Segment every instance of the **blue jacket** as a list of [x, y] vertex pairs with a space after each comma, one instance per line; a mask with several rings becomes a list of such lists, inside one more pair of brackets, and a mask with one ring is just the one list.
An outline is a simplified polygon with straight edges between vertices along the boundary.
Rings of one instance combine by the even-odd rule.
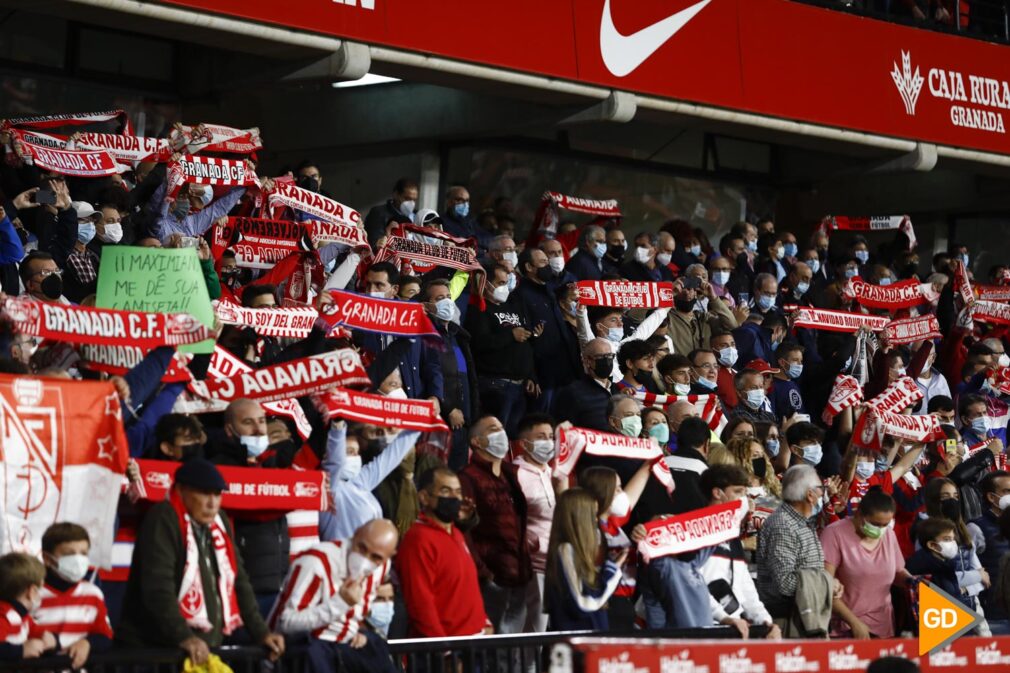
[[602, 268], [600, 260], [591, 253], [581, 250], [570, 258], [564, 270], [574, 276], [579, 280], [600, 280], [602, 275]]
[[[443, 399], [443, 379], [439, 355], [433, 348], [426, 345], [420, 337], [398, 337], [410, 343], [399, 367], [404, 390], [409, 398], [420, 399], [435, 397]], [[356, 335], [355, 342], [365, 349], [375, 353], [382, 351], [396, 338], [389, 335], [367, 332], [361, 332]]]
[[491, 240], [495, 236], [480, 226], [479, 226], [474, 218], [468, 216], [462, 220], [456, 219], [452, 213], [442, 213], [442, 218], [444, 231], [458, 238], [476, 238], [479, 247], [478, 256], [485, 252]]
[[[993, 586], [998, 586], [997, 579], [999, 574], [1000, 560], [1010, 549], [1010, 542], [1000, 534], [999, 517], [987, 508], [980, 517], [972, 522], [979, 527], [985, 537], [985, 551], [979, 555], [979, 559], [991, 579]], [[986, 589], [980, 595], [986, 618], [1000, 620], [1007, 619], [1007, 613], [999, 604], [996, 594], [990, 589]], [[988, 504], [983, 499], [983, 507]]]
[[770, 334], [759, 325], [748, 322], [732, 331], [739, 354], [736, 366], [741, 369], [754, 359], [763, 359], [771, 365], [775, 360]]
[[561, 310], [555, 297], [553, 284], [542, 285], [524, 278], [518, 285], [517, 292], [526, 306], [526, 311], [532, 329], [542, 322], [545, 327], [541, 335], [532, 340], [535, 366], [538, 376], [538, 381], [543, 388], [550, 389], [567, 385], [581, 376], [582, 368], [579, 359], [580, 348], [575, 331], [562, 316]]
[[548, 628], [552, 631], [584, 630], [605, 631], [609, 630], [608, 614], [604, 604], [616, 588], [621, 578], [621, 569], [614, 562], [607, 560], [598, 574], [597, 586], [591, 587], [584, 582], [578, 588], [572, 585], [573, 569], [569, 566], [567, 573], [560, 551], [557, 560], [557, 582], [549, 581], [545, 587], [545, 598], [550, 621]]

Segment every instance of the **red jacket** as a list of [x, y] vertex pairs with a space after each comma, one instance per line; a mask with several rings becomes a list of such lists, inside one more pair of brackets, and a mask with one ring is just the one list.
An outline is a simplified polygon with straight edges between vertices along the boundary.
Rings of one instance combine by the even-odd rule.
[[449, 533], [438, 523], [421, 514], [404, 536], [395, 560], [408, 615], [410, 635], [417, 637], [446, 637], [476, 635], [488, 624], [474, 562], [463, 535], [454, 525]]
[[525, 586], [532, 578], [532, 567], [526, 539], [527, 504], [518, 479], [516, 465], [502, 462], [500, 476], [494, 476], [491, 463], [475, 453], [471, 458], [471, 462], [459, 475], [464, 496], [474, 499], [480, 523], [468, 532], [476, 553], [493, 575], [494, 584], [504, 587], [514, 587]]

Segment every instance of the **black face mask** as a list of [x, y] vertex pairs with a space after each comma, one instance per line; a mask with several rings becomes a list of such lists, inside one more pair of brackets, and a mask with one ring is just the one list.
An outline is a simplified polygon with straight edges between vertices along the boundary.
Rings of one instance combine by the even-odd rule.
[[761, 457], [752, 459], [752, 468], [755, 476], [759, 479], [764, 479], [766, 474], [767, 467], [767, 463], [764, 457]]
[[693, 311], [697, 301], [696, 299], [687, 300], [677, 298], [679, 299], [675, 299], [675, 307], [678, 312], [687, 313]]
[[554, 279], [555, 275], [552, 268], [548, 265], [537, 269], [536, 274], [537, 277], [540, 281], [545, 283]]
[[961, 511], [959, 499], [954, 498], [949, 498], [940, 502], [940, 513], [946, 518], [956, 522], [960, 520], [961, 516]]
[[440, 521], [447, 523], [455, 523], [459, 515], [462, 503], [461, 498], [447, 497], [440, 497], [437, 498], [436, 504], [432, 511]]
[[186, 462], [195, 458], [203, 458], [204, 454], [204, 448], [202, 444], [196, 443], [182, 446], [182, 452], [180, 458], [180, 462]]
[[600, 357], [594, 360], [592, 372], [596, 378], [603, 379], [608, 378], [612, 375], [613, 369], [614, 358], [612, 355]]
[[634, 379], [640, 383], [650, 382], [654, 380], [652, 371], [642, 370], [634, 375]]
[[61, 277], [55, 274], [52, 274], [43, 279], [40, 285], [41, 290], [45, 297], [52, 300], [59, 299], [62, 295], [63, 286]]
[[611, 257], [618, 258], [622, 258], [625, 253], [625, 245], [609, 245], [609, 253]]
[[301, 176], [298, 180], [298, 186], [304, 189], [314, 192], [319, 192], [319, 182], [318, 178], [311, 176]]

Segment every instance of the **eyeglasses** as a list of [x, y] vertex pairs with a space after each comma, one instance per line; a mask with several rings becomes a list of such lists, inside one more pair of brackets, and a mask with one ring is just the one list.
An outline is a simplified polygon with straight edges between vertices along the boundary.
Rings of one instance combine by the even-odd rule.
[[719, 369], [717, 363], [704, 363], [699, 365], [695, 365], [695, 368], [698, 369], [710, 371]]
[[32, 277], [38, 276], [42, 276], [44, 278], [51, 276], [51, 275], [62, 276], [63, 271], [59, 269], [54, 270], [50, 269], [42, 269], [33, 274]]

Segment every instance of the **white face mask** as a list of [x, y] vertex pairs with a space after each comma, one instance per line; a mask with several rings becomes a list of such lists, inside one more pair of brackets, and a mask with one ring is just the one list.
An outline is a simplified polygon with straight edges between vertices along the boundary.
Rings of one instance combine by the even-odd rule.
[[367, 293], [370, 297], [382, 299], [386, 298], [386, 293], [381, 291], [372, 291]]
[[940, 549], [940, 555], [945, 559], [949, 560], [955, 558], [958, 553], [958, 546], [956, 541], [952, 540], [945, 540], [938, 542]]
[[652, 256], [649, 248], [638, 246], [640, 247], [636, 247], [635, 254], [635, 260], [642, 264], [646, 264]]
[[338, 477], [340, 480], [347, 481], [351, 480], [358, 476], [362, 467], [362, 459], [360, 455], [356, 455], [352, 456], [346, 456], [346, 459], [339, 472]]
[[60, 557], [57, 561], [56, 573], [65, 580], [72, 583], [76, 583], [82, 580], [86, 575], [89, 565], [89, 560], [87, 554], [73, 554]]
[[560, 274], [563, 270], [565, 265], [564, 256], [558, 256], [556, 257], [551, 257], [548, 262], [550, 267], [555, 274]]
[[117, 243], [123, 239], [123, 231], [121, 223], [109, 223], [104, 225], [104, 233], [99, 235], [99, 239], [104, 242], [113, 243]]
[[413, 220], [416, 202], [412, 200], [408, 200], [402, 202], [399, 207], [400, 213], [407, 217], [409, 217]]
[[688, 395], [690, 392], [690, 384], [675, 383], [673, 387], [674, 394], [679, 396]]
[[623, 490], [618, 493], [616, 493], [612, 501], [609, 512], [611, 516], [620, 518], [626, 516], [630, 510], [630, 502], [626, 493]]
[[672, 259], [672, 253], [658, 253], [656, 256], [656, 262], [661, 266], [665, 266], [669, 265]]
[[370, 574], [375, 571], [377, 567], [375, 563], [363, 555], [355, 551], [349, 551], [347, 559], [347, 565], [348, 577], [356, 579], [362, 578]]
[[254, 458], [259, 456], [269, 447], [269, 438], [265, 435], [248, 435], [239, 437], [239, 441], [246, 449], [249, 456]]
[[504, 458], [508, 451], [509, 446], [507, 433], [503, 430], [491, 433], [487, 436], [488, 444], [485, 451], [494, 457], [498, 459]]
[[533, 459], [539, 463], [544, 464], [548, 463], [554, 457], [555, 451], [555, 445], [553, 441], [548, 439], [533, 440], [529, 452]]
[[1010, 367], [1010, 356], [1005, 353], [1001, 353], [998, 358], [998, 365], [1003, 368]]
[[496, 302], [500, 303], [504, 303], [508, 299], [510, 292], [508, 285], [502, 285], [495, 288], [492, 293], [492, 297]]
[[396, 388], [386, 393], [386, 397], [398, 399], [408, 399], [408, 396], [403, 388]]
[[512, 251], [504, 252], [502, 256], [503, 261], [510, 263], [514, 267], [518, 265], [518, 256], [516, 252]]
[[1010, 508], [1010, 494], [1006, 494], [999, 499], [998, 506], [1001, 511]]

